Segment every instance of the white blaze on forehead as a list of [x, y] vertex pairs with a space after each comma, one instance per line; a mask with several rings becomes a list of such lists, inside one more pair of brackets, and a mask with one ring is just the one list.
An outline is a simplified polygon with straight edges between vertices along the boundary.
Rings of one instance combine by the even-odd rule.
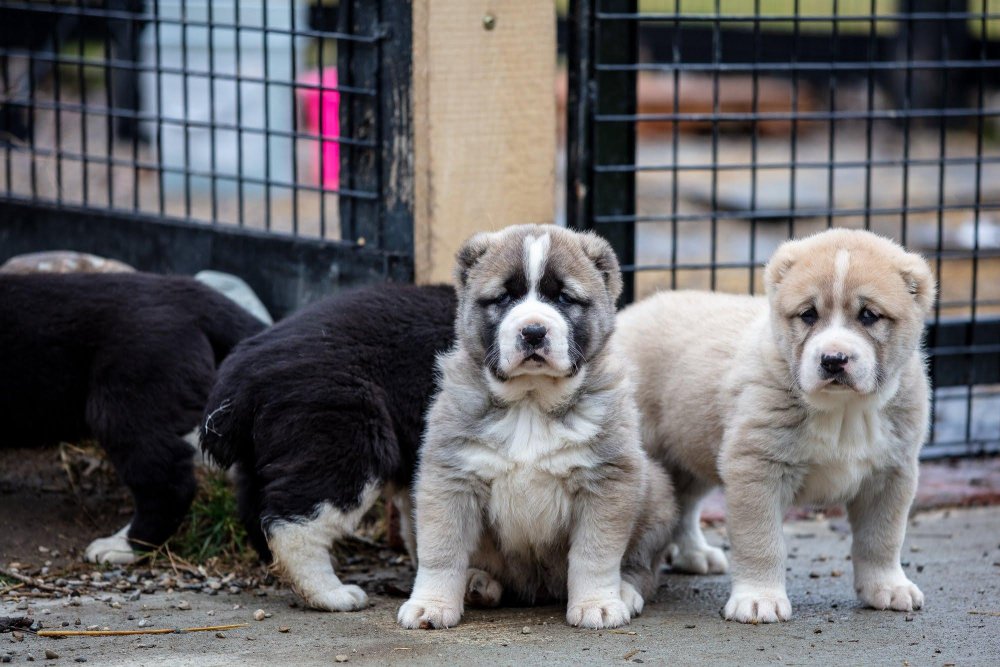
[[[850, 252], [846, 249], [840, 249], [835, 253], [832, 280], [832, 294], [833, 300], [829, 324], [811, 337], [804, 348], [799, 370], [800, 383], [807, 395], [827, 386], [828, 379], [821, 370], [822, 355], [838, 353], [846, 355], [850, 361], [845, 370], [855, 390], [862, 394], [869, 394], [877, 390], [877, 359], [873, 345], [865, 337], [845, 324], [845, 318], [851, 319], [850, 306], [844, 307], [847, 294], [847, 280], [850, 267]], [[824, 403], [814, 397], [806, 399], [816, 407], [821, 407]]]
[[835, 310], [840, 308], [842, 304], [846, 288], [846, 283], [847, 275], [850, 263], [850, 252], [846, 249], [839, 249], [835, 257], [834, 274], [834, 298], [833, 307]]
[[533, 292], [541, 279], [545, 263], [550, 246], [550, 234], [547, 232], [540, 237], [527, 236], [524, 240], [526, 275], [529, 286], [529, 290]]
[[[500, 323], [497, 333], [497, 344], [501, 369], [508, 374], [518, 369], [526, 358], [533, 354], [539, 354], [547, 360], [549, 368], [528, 368], [523, 372], [533, 374], [552, 374], [563, 375], [571, 369], [569, 346], [569, 325], [560, 312], [550, 303], [539, 295], [538, 287], [543, 275], [551, 243], [550, 233], [545, 233], [539, 236], [527, 235], [523, 240], [524, 274], [528, 284], [527, 294], [507, 312]], [[546, 329], [546, 339], [541, 347], [528, 350], [520, 344], [523, 328], [533, 324], [540, 324]]]

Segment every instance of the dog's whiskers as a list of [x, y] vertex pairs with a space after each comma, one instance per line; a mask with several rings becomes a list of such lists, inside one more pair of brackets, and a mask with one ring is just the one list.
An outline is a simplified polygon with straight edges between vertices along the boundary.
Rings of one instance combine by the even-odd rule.
[[571, 352], [571, 357], [576, 356], [578, 360], [576, 361], [572, 361], [571, 364], [574, 373], [579, 371], [580, 367], [588, 361], [583, 350], [575, 340], [570, 340]]

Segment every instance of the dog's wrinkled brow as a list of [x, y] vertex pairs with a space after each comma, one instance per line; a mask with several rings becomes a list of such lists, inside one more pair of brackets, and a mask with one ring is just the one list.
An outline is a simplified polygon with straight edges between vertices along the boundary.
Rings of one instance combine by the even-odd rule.
[[505, 290], [508, 282], [509, 278], [502, 276], [493, 276], [483, 282], [479, 290], [482, 293], [489, 293], [487, 294], [499, 293]]
[[578, 296], [586, 294], [586, 289], [580, 282], [569, 276], [564, 276], [562, 280], [564, 288], [575, 296]]

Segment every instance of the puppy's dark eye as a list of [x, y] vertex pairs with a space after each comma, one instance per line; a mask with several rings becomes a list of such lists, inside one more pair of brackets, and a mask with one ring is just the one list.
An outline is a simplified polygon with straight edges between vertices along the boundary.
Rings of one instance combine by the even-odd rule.
[[867, 308], [863, 308], [859, 313], [858, 320], [862, 325], [867, 327], [871, 326], [881, 319], [881, 316]]
[[562, 291], [556, 296], [556, 301], [559, 305], [566, 306], [577, 306], [583, 308], [589, 307], [591, 302], [587, 300], [573, 296], [566, 292]]
[[812, 326], [817, 322], [819, 318], [818, 313], [814, 307], [810, 307], [810, 308], [802, 312], [799, 316], [802, 321], [808, 326]]
[[484, 298], [479, 301], [480, 305], [484, 307], [497, 306], [504, 306], [511, 302], [512, 296], [507, 292], [492, 298]]

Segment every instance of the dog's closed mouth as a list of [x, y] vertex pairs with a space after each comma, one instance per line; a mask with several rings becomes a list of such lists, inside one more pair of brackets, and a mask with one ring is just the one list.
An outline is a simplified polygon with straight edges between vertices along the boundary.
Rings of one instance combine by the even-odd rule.
[[540, 355], [536, 353], [533, 353], [524, 360], [527, 361], [531, 361], [541, 363], [546, 363], [545, 359]]

